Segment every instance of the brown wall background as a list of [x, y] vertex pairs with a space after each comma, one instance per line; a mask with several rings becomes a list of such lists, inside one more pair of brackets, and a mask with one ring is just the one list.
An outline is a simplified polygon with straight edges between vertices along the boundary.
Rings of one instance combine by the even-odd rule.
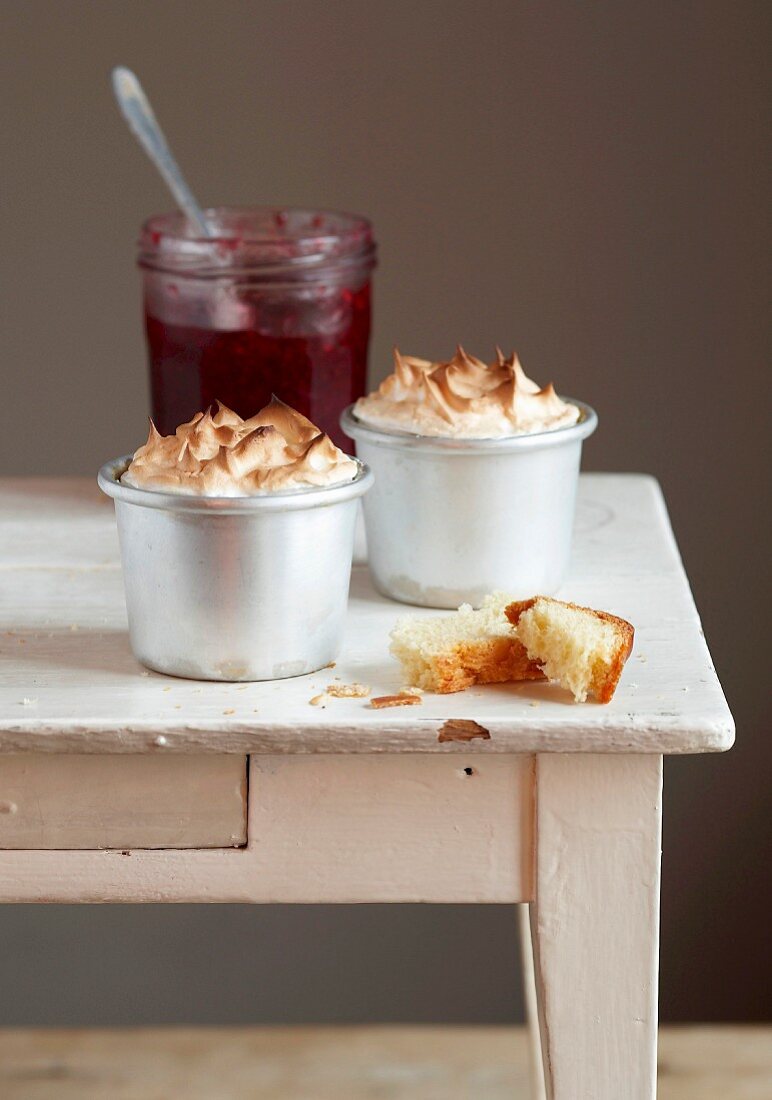
[[[486, 356], [496, 343], [517, 348], [528, 370], [595, 404], [602, 425], [587, 449], [586, 468], [649, 471], [661, 479], [718, 670], [738, 721], [738, 745], [728, 756], [669, 760], [666, 770], [661, 1013], [666, 1020], [760, 1019], [769, 1016], [769, 646], [760, 603], [768, 605], [769, 384], [763, 358], [769, 347], [769, 3], [740, 0], [668, 3], [357, 0], [163, 0], [5, 0], [2, 6], [2, 411], [0, 473], [93, 473], [106, 457], [132, 449], [144, 436], [147, 399], [133, 243], [140, 220], [170, 201], [117, 114], [108, 86], [108, 69], [119, 62], [137, 69], [191, 181], [203, 202], [317, 204], [369, 213], [381, 240], [371, 378], [385, 374], [392, 343], [423, 356], [446, 356], [457, 341]], [[519, 1013], [514, 913], [507, 907], [327, 908], [0, 908], [0, 1023], [283, 1020], [507, 1020]]]

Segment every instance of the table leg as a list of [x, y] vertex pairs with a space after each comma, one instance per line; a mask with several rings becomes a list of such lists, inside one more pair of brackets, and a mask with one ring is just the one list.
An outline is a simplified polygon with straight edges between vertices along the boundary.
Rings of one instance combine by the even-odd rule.
[[521, 951], [522, 976], [526, 1019], [528, 1034], [530, 1092], [531, 1100], [546, 1100], [537, 1000], [533, 952], [530, 925], [530, 905], [520, 904], [518, 908], [518, 915]]
[[656, 1094], [656, 1058], [662, 758], [656, 755], [544, 755], [537, 756], [535, 870], [535, 899], [531, 906], [531, 931], [547, 1100], [651, 1100]]

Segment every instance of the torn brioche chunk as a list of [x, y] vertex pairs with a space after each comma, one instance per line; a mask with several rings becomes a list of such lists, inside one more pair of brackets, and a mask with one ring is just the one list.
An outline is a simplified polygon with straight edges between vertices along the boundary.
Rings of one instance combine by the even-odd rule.
[[584, 702], [590, 693], [601, 703], [608, 703], [613, 696], [625, 663], [632, 650], [634, 630], [630, 623], [613, 615], [542, 596], [537, 596], [528, 600], [511, 603], [506, 609], [506, 615], [527, 652], [528, 658], [540, 664], [547, 677], [572, 692], [577, 702]]
[[539, 664], [529, 659], [524, 647], [512, 630], [503, 612], [511, 599], [500, 592], [487, 596], [479, 611], [463, 604], [455, 613], [438, 618], [406, 617], [398, 621], [391, 633], [390, 651], [401, 663], [406, 682], [412, 686], [439, 693], [458, 692], [475, 684], [544, 679]]

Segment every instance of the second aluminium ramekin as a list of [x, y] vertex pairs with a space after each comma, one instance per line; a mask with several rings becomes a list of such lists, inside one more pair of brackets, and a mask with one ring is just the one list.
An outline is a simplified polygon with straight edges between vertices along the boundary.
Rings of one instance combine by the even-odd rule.
[[358, 498], [370, 488], [373, 476], [361, 462], [354, 480], [334, 486], [229, 498], [184, 495], [130, 487], [119, 482], [131, 455], [106, 464], [99, 472], [99, 486], [115, 501], [131, 642], [136, 657], [149, 668], [172, 675], [197, 679], [235, 681], [279, 679], [319, 670], [338, 656], [346, 614]]
[[374, 427], [355, 416], [350, 406], [340, 419], [344, 431], [357, 441], [357, 453], [373, 471], [376, 485], [364, 501], [369, 566], [376, 586], [385, 595], [406, 603], [438, 608], [454, 608], [464, 601], [478, 607], [486, 594], [499, 590], [521, 599], [557, 591], [568, 565], [582, 442], [597, 427], [597, 416], [590, 407], [566, 397], [581, 410], [577, 424], [549, 431], [494, 439], [470, 439], [422, 436]]

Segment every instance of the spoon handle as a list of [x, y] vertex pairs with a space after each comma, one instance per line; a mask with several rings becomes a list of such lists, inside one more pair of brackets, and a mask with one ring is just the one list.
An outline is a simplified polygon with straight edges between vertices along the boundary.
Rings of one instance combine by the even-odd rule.
[[135, 74], [127, 68], [120, 66], [112, 70], [112, 85], [119, 106], [131, 130], [159, 171], [172, 193], [177, 203], [201, 236], [212, 237], [214, 233], [183, 176], [177, 163], [172, 154], [147, 98]]

